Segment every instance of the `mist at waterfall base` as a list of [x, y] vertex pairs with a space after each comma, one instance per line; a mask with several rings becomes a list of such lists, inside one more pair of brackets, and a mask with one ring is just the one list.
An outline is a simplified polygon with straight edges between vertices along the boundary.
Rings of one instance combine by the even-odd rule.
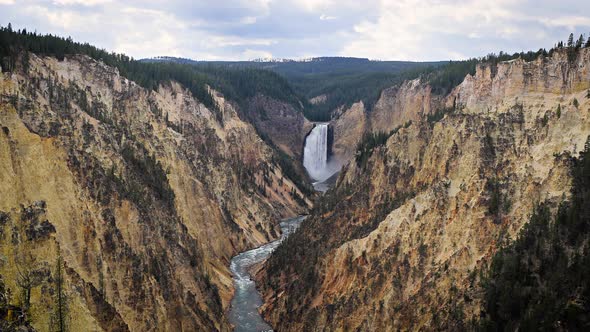
[[328, 124], [324, 123], [321, 123], [316, 125], [307, 137], [305, 143], [303, 160], [303, 164], [311, 178], [316, 181], [314, 185], [324, 182], [341, 169], [341, 165], [335, 160], [329, 160], [328, 155]]

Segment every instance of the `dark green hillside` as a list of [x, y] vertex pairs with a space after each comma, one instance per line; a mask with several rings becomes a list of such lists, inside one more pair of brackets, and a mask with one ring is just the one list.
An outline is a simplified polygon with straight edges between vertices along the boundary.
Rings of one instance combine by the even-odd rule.
[[[290, 95], [299, 95], [305, 116], [312, 121], [329, 121], [334, 110], [342, 106], [346, 107], [361, 100], [370, 111], [378, 99], [382, 90], [410, 79], [421, 77], [432, 86], [434, 93], [442, 95], [449, 93], [454, 87], [461, 83], [467, 74], [474, 74], [478, 63], [486, 62], [495, 64], [520, 57], [527, 61], [533, 60], [542, 54], [547, 55], [546, 51], [542, 49], [536, 52], [507, 53], [491, 54], [481, 58], [458, 61], [423, 62], [393, 61], [373, 61], [368, 59], [341, 57], [322, 57], [301, 61], [286, 60], [281, 61], [197, 61], [183, 58], [165, 57], [140, 60], [146, 62], [169, 62], [195, 66], [206, 72], [209, 67], [221, 72], [223, 68], [231, 73], [247, 72], [247, 69], [261, 69], [274, 72], [285, 78], [290, 86], [288, 91]], [[328, 99], [323, 103], [312, 105], [307, 100], [324, 94]], [[259, 81], [254, 80], [252, 86], [256, 86]], [[218, 73], [216, 77], [224, 77]], [[283, 96], [283, 100], [290, 100]]]
[[[247, 68], [254, 68], [268, 70], [275, 72], [286, 78], [295, 93], [301, 96], [306, 117], [313, 121], [330, 121], [331, 112], [342, 105], [347, 106], [362, 100], [370, 108], [379, 97], [380, 91], [393, 85], [398, 84], [406, 78], [415, 78], [425, 70], [431, 70], [445, 64], [447, 62], [374, 61], [367, 59], [343, 57], [322, 57], [310, 59], [306, 61], [218, 61], [210, 62], [168, 57], [142, 60], [148, 62], [172, 62], [184, 64], [191, 64], [201, 68], [212, 67], [219, 67], [243, 70]], [[313, 105], [306, 101], [312, 98], [323, 94], [327, 95], [327, 102]]]

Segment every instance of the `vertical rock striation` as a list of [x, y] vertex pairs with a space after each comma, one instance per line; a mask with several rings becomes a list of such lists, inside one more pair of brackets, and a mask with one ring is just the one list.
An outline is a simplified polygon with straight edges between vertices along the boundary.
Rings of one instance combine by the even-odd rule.
[[[68, 56], [62, 61], [30, 54], [28, 66], [0, 75], [0, 207], [3, 217], [0, 226], [0, 274], [13, 293], [18, 293], [20, 275], [26, 270], [36, 276], [31, 295], [30, 315], [35, 328], [44, 331], [50, 329], [54, 289], [52, 276], [57, 258], [62, 257], [72, 330], [138, 331], [231, 330], [225, 314], [233, 292], [228, 260], [238, 252], [277, 238], [280, 232], [276, 220], [304, 212], [310, 201], [295, 200], [292, 193], [305, 197], [274, 162], [272, 149], [260, 139], [253, 127], [239, 118], [236, 109], [218, 93], [212, 90], [220, 110], [208, 110], [184, 88], [175, 82], [159, 86], [157, 91], [149, 91], [119, 75], [117, 70], [84, 56]], [[16, 302], [24, 300], [17, 294]]]

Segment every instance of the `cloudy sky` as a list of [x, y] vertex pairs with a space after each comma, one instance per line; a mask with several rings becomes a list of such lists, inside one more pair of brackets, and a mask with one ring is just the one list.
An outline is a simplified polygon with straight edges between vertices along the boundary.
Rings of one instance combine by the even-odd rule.
[[125, 53], [137, 58], [165, 55], [211, 60], [245, 60], [264, 57], [285, 58], [302, 58], [314, 56], [351, 56], [387, 60], [442, 60], [468, 58], [502, 50], [510, 52], [550, 47], [558, 40], [565, 40], [571, 31], [577, 35], [590, 33], [590, 1], [580, 0], [421, 0], [161, 0], [0, 0], [0, 25], [6, 26], [10, 22], [16, 28], [73, 37], [76, 41], [86, 41], [102, 48]]

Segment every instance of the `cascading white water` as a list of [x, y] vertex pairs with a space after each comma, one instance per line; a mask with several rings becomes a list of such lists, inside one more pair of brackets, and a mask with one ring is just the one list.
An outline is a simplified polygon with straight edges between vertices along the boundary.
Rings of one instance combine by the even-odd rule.
[[328, 124], [324, 123], [321, 123], [316, 125], [306, 139], [305, 143], [303, 160], [303, 164], [311, 177], [318, 182], [323, 182], [338, 171], [339, 167], [334, 163], [328, 162]]
[[328, 124], [319, 124], [315, 126], [307, 138], [305, 143], [303, 163], [311, 177], [316, 180], [322, 180], [323, 174], [327, 164]]

